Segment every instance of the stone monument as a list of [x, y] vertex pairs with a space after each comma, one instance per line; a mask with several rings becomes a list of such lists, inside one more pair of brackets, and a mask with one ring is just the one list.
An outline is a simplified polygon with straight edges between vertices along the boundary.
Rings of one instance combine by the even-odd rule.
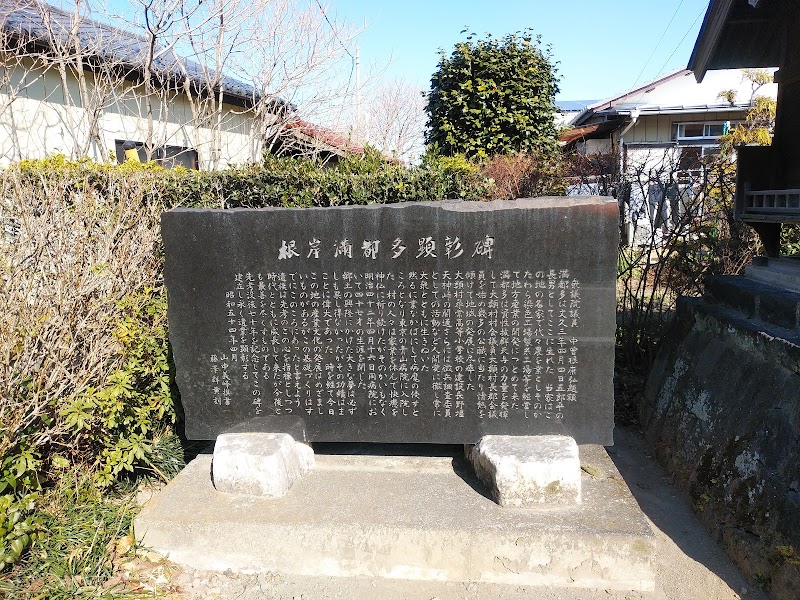
[[[613, 444], [613, 372], [618, 208], [613, 198], [528, 198], [484, 203], [456, 201], [303, 209], [171, 210], [162, 216], [170, 331], [188, 438], [216, 441], [214, 457], [198, 456], [137, 518], [135, 527], [147, 544], [179, 561], [203, 568], [274, 571], [294, 576], [361, 576], [518, 585], [554, 585], [651, 590], [653, 537], [630, 494], [616, 483], [614, 467], [600, 445]], [[467, 456], [375, 456], [386, 443], [464, 445]], [[306, 444], [356, 442], [379, 450], [359, 456], [314, 454]]]
[[297, 432], [309, 441], [348, 442], [477, 443], [483, 435], [568, 435], [580, 443], [612, 444], [616, 258], [618, 241], [616, 204], [598, 199], [540, 198], [481, 203], [457, 201], [303, 209], [282, 208], [223, 210], [176, 209], [162, 215], [170, 330], [189, 439], [212, 439], [234, 427]]

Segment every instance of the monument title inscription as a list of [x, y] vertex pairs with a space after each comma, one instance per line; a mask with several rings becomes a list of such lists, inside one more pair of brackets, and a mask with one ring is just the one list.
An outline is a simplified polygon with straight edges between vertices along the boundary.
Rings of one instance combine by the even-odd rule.
[[542, 198], [486, 203], [454, 201], [305, 209], [173, 210], [162, 215], [171, 338], [189, 439], [211, 439], [235, 426], [272, 427], [282, 422], [301, 421], [310, 441], [476, 443], [485, 434], [535, 435], [556, 433], [570, 435], [580, 443], [611, 444], [613, 425], [613, 363], [616, 255], [618, 239], [616, 202], [603, 198]]

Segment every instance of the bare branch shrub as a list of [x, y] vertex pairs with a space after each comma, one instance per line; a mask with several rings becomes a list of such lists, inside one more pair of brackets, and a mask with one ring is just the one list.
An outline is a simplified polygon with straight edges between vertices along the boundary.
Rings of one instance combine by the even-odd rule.
[[751, 259], [757, 247], [756, 237], [750, 228], [733, 219], [733, 195], [736, 166], [727, 157], [713, 156], [690, 169], [680, 163], [680, 153], [675, 150], [665, 152], [660, 149], [628, 154], [625, 174], [617, 185], [623, 213], [629, 221], [625, 223], [618, 265], [618, 345], [624, 365], [634, 370], [644, 370], [649, 367], [664, 331], [671, 321], [678, 295], [698, 296], [702, 294], [704, 277], [709, 275], [738, 274]]
[[616, 193], [615, 187], [618, 182], [619, 174], [617, 160], [615, 154], [610, 152], [605, 153], [583, 154], [574, 152], [565, 157], [564, 164], [564, 175], [569, 194], [575, 193], [579, 195], [587, 194], [612, 195]]
[[77, 441], [63, 438], [66, 430], [54, 402], [66, 402], [100, 382], [121, 358], [112, 333], [119, 316], [116, 302], [160, 280], [159, 220], [162, 207], [151, 198], [152, 174], [109, 176], [106, 190], [95, 189], [91, 171], [73, 172], [71, 177], [41, 169], [35, 178], [12, 167], [0, 175], [0, 266], [0, 458], [24, 436], [31, 447], [52, 444], [68, 446]]
[[18, 469], [31, 477], [29, 487], [35, 491], [40, 474], [74, 463], [96, 471], [100, 485], [108, 485], [124, 470], [155, 468], [148, 453], [175, 421], [167, 339], [160, 231], [160, 212], [177, 205], [205, 207], [321, 206], [434, 200], [451, 197], [483, 200], [488, 184], [464, 158], [429, 159], [427, 166], [411, 169], [385, 162], [374, 150], [365, 156], [346, 159], [326, 169], [306, 159], [269, 157], [267, 163], [206, 172], [132, 164], [110, 166], [86, 160], [71, 162], [60, 156], [38, 161], [24, 161], [0, 172], [0, 497], [21, 479]]
[[563, 180], [561, 176], [561, 165], [557, 159], [549, 158], [535, 152], [520, 152], [510, 154], [498, 155], [485, 159], [478, 165], [482, 175], [493, 180], [495, 189], [492, 195], [496, 198], [509, 199], [550, 195], [560, 195], [564, 193]]

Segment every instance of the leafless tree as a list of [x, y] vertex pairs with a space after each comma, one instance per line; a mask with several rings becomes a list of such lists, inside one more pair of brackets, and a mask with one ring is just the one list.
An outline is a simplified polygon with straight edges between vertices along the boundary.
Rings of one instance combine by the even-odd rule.
[[750, 260], [757, 246], [754, 233], [733, 219], [732, 204], [735, 166], [728, 157], [711, 154], [707, 157], [682, 154], [687, 148], [642, 148], [627, 154], [624, 168], [616, 185], [622, 213], [629, 224], [629, 236], [624, 235], [618, 265], [619, 341], [626, 365], [648, 367], [665, 326], [670, 322], [678, 295], [701, 295], [703, 279], [710, 274], [738, 274]]
[[[105, 5], [97, 0], [60, 0], [65, 12], [31, 0], [20, 2], [38, 12], [42, 26], [33, 40], [29, 31], [15, 46], [9, 39], [3, 46], [0, 110], [6, 112], [20, 93], [20, 85], [52, 71], [59, 75], [63, 107], [58, 113], [69, 147], [59, 148], [72, 157], [87, 156], [105, 160], [110, 113], [142, 123], [139, 136], [149, 159], [164, 145], [195, 146], [202, 168], [216, 168], [224, 164], [224, 147], [235, 137], [246, 150], [237, 152], [237, 161], [259, 161], [263, 151], [279, 147], [285, 137], [296, 135], [293, 125], [302, 119], [317, 120], [334, 128], [343, 123], [354, 90], [352, 41], [358, 32], [329, 16], [319, 3], [305, 4], [299, 0], [130, 0], [122, 15], [105, 13]], [[14, 143], [18, 158], [23, 158], [20, 143]], [[15, 115], [5, 114], [4, 121], [11, 121]]]
[[[112, 41], [103, 35], [82, 35], [82, 27], [89, 15], [89, 6], [82, 0], [74, 0], [71, 14], [66, 18], [53, 16], [50, 5], [39, 3], [31, 4], [39, 13], [43, 27], [42, 35], [36, 42], [41, 51], [37, 57], [39, 63], [55, 70], [59, 75], [64, 108], [62, 112], [66, 134], [71, 138], [73, 146], [71, 154], [75, 156], [92, 156], [103, 157], [105, 153], [101, 136], [101, 118], [104, 111], [113, 104], [124, 79], [125, 70], [120, 60], [104, 51], [103, 45]], [[73, 80], [78, 86], [72, 85]]]
[[424, 150], [424, 132], [426, 117], [424, 110], [423, 90], [403, 79], [395, 79], [386, 83], [376, 85], [374, 89], [365, 94], [365, 122], [362, 126], [364, 140], [395, 159], [405, 162], [411, 162], [419, 158]]
[[[262, 0], [264, 4], [258, 19], [252, 22], [248, 34], [249, 44], [249, 61], [243, 61], [237, 71], [242, 80], [252, 83], [258, 96], [255, 111], [261, 125], [253, 134], [262, 136], [261, 144], [268, 150], [281, 146], [298, 118], [291, 108], [298, 107], [304, 119], [320, 123], [336, 130], [342, 129], [355, 92], [355, 70], [354, 41], [359, 31], [338, 21], [313, 2], [305, 6], [293, 0]], [[280, 110], [275, 110], [278, 97], [283, 103]]]
[[[6, 7], [0, 18], [2, 29], [0, 36], [2, 59], [2, 94], [0, 98], [0, 115], [13, 143], [10, 158], [23, 158], [20, 130], [30, 118], [31, 111], [23, 109], [19, 115], [13, 108], [30, 97], [44, 96], [43, 100], [59, 102], [65, 108], [54, 114], [63, 127], [62, 139], [72, 147], [63, 149], [74, 155], [85, 155], [97, 139], [96, 118], [101, 109], [96, 93], [102, 90], [102, 85], [90, 86], [83, 66], [88, 66], [86, 52], [92, 50], [85, 45], [75, 43], [79, 36], [78, 24], [83, 6], [79, 0], [74, 6], [75, 15], [54, 18], [49, 5], [24, 0], [13, 6], [16, 12], [27, 12], [29, 23], [25, 24]], [[55, 73], [61, 83], [57, 89], [47, 89], [44, 79], [51, 73]]]
[[11, 144], [3, 148], [5, 154], [3, 158], [10, 160], [17, 160], [22, 158], [20, 151], [19, 128], [13, 107], [20, 97], [24, 96], [26, 90], [29, 86], [34, 85], [41, 76], [40, 72], [35, 69], [35, 59], [30, 54], [24, 42], [10, 32], [8, 24], [9, 14], [4, 10], [0, 15], [0, 126]]

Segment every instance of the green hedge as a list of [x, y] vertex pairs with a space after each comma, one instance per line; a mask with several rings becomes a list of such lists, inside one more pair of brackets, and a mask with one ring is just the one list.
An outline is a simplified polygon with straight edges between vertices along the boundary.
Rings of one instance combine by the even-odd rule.
[[106, 165], [87, 160], [69, 161], [59, 155], [43, 160], [24, 161], [13, 167], [24, 180], [35, 181], [56, 176], [61, 179], [67, 197], [70, 192], [92, 190], [107, 197], [126, 192], [126, 180], [134, 178], [146, 183], [149, 189], [144, 201], [160, 203], [166, 207], [183, 206], [221, 208], [284, 206], [289, 207], [333, 206], [414, 201], [433, 201], [449, 198], [472, 200], [488, 200], [494, 191], [493, 182], [482, 175], [478, 167], [460, 156], [452, 157], [426, 156], [419, 167], [407, 167], [386, 162], [376, 151], [368, 150], [365, 155], [344, 159], [331, 166], [322, 166], [308, 159], [268, 156], [262, 164], [235, 166], [218, 171], [192, 171], [181, 168], [166, 170], [152, 164]]
[[427, 157], [420, 167], [408, 168], [387, 162], [372, 150], [363, 155], [323, 168], [308, 160], [268, 157], [263, 164], [234, 167], [214, 172], [165, 170], [153, 164], [116, 166], [55, 156], [42, 160], [23, 161], [0, 172], [0, 568], [17, 560], [23, 547], [35, 539], [38, 520], [33, 508], [37, 493], [75, 468], [91, 472], [97, 486], [110, 486], [124, 474], [142, 469], [168, 478], [171, 469], [162, 450], [176, 447], [164, 439], [174, 435], [176, 390], [173, 382], [166, 328], [166, 296], [162, 280], [162, 252], [159, 220], [162, 212], [176, 206], [224, 208], [280, 206], [299, 207], [437, 200], [455, 197], [474, 200], [489, 197], [493, 183], [463, 158]]

